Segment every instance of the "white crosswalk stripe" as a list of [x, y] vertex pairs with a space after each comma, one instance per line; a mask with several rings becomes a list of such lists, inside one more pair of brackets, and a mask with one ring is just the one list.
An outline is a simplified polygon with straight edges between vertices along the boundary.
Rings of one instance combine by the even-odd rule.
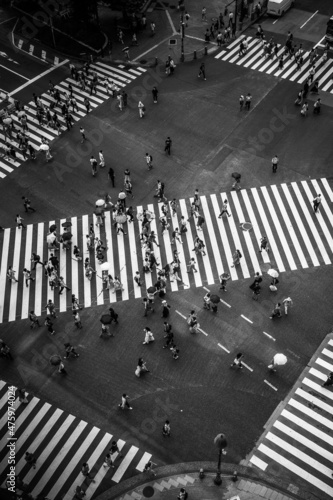
[[[62, 410], [42, 401], [36, 397], [28, 396], [29, 404], [20, 403], [17, 397], [15, 403], [16, 420], [15, 425], [16, 475], [25, 483], [29, 484], [33, 496], [41, 495], [56, 499], [72, 500], [77, 486], [81, 486], [86, 493], [85, 498], [90, 500], [106, 475], [109, 474], [111, 482], [118, 483], [125, 477], [132, 475], [135, 470], [142, 472], [146, 463], [152, 458], [151, 454], [114, 437]], [[0, 484], [5, 487], [8, 464], [7, 458], [8, 452], [8, 443], [11, 437], [8, 433], [8, 389], [8, 385], [0, 380]], [[110, 448], [113, 440], [117, 442], [118, 449], [122, 452], [122, 457], [118, 457], [118, 453], [112, 454], [112, 460], [116, 467], [112, 469], [104, 466], [104, 459]], [[88, 462], [94, 482], [85, 481], [81, 471], [82, 462]], [[25, 451], [32, 453], [37, 460], [36, 468], [29, 467], [25, 460]]]
[[[303, 53], [303, 63], [301, 69], [298, 69], [294, 58], [289, 56], [284, 57], [284, 64], [282, 69], [278, 69], [279, 63], [279, 59], [284, 53], [284, 46], [278, 44], [278, 49], [277, 58], [273, 55], [269, 59], [264, 55], [262, 45], [258, 40], [252, 37], [242, 35], [231, 43], [223, 50], [215, 55], [215, 58], [224, 61], [255, 70], [293, 81], [303, 85], [309, 75], [309, 71], [312, 66], [308, 51]], [[333, 69], [333, 60], [329, 59], [326, 61], [321, 56], [314, 62], [315, 68], [315, 73], [312, 81], [319, 80], [319, 89], [333, 93], [333, 81], [332, 77]], [[241, 41], [246, 39], [248, 46], [247, 52], [243, 55], [239, 55], [239, 46]]]
[[[123, 65], [117, 66], [112, 66], [101, 62], [97, 62], [89, 67], [98, 74], [99, 81], [96, 94], [90, 95], [89, 91], [83, 91], [75, 80], [70, 77], [54, 86], [59, 90], [61, 95], [68, 91], [68, 85], [71, 84], [73, 88], [73, 95], [77, 102], [78, 109], [71, 111], [74, 121], [77, 122], [87, 114], [84, 102], [85, 96], [89, 99], [92, 110], [100, 105], [111, 97], [103, 84], [106, 77], [113, 81], [119, 90], [123, 88], [146, 72], [146, 69], [138, 67], [134, 70], [130, 69], [124, 69]], [[53, 128], [48, 127], [44, 124], [40, 125], [37, 119], [37, 109], [34, 101], [30, 101], [25, 107], [28, 129], [27, 136], [29, 142], [37, 152], [41, 144], [42, 137], [47, 139], [51, 142], [58, 136], [58, 132]], [[19, 148], [19, 144], [17, 140], [17, 131], [21, 129], [21, 125], [18, 116], [11, 114], [16, 130], [12, 132], [12, 137], [6, 138], [4, 134], [0, 133], [0, 150], [7, 143], [14, 145], [16, 150], [16, 159], [5, 157], [3, 153], [0, 154], [0, 179], [5, 177], [15, 169], [12, 167], [18, 167], [29, 158], [29, 154], [25, 159]], [[55, 111], [61, 124], [60, 132], [64, 132], [67, 130], [65, 120], [62, 115], [60, 106], [56, 106], [51, 112]], [[48, 107], [54, 101], [50, 94], [46, 92], [41, 95], [41, 101]], [[86, 80], [90, 81], [93, 77], [89, 76]]]
[[[333, 371], [333, 339], [325, 342], [320, 350], [309, 363], [309, 368], [296, 385], [289, 396], [282, 409], [260, 439], [260, 443], [255, 450], [249, 461], [254, 465], [269, 473], [270, 467], [277, 463], [287, 469], [290, 473], [303, 479], [331, 497], [333, 493], [332, 480], [333, 440], [331, 433], [333, 429], [332, 419], [333, 411], [333, 394], [327, 387], [323, 387], [323, 383], [327, 380], [329, 373]], [[297, 477], [292, 480], [289, 475], [289, 481], [297, 483]]]
[[[162, 204], [148, 204], [147, 208], [152, 215], [150, 230], [155, 232], [157, 245], [153, 243], [153, 249], [157, 264], [150, 272], [144, 273], [142, 268], [147, 252], [140, 239], [141, 225], [136, 215], [133, 222], [124, 223], [124, 233], [117, 234], [112, 222], [110, 211], [106, 209], [103, 227], [96, 226], [96, 217], [85, 215], [68, 219], [72, 225], [73, 245], [67, 252], [60, 247], [57, 253], [59, 261], [59, 274], [72, 290], [58, 295], [58, 288], [51, 289], [41, 265], [37, 265], [33, 280], [26, 286], [22, 275], [23, 268], [30, 269], [32, 251], [40, 256], [42, 263], [48, 259], [53, 250], [47, 250], [46, 237], [50, 226], [55, 223], [59, 227], [68, 220], [51, 221], [34, 225], [28, 224], [26, 229], [6, 229], [0, 237], [1, 264], [0, 279], [0, 322], [27, 319], [32, 308], [38, 316], [46, 314], [45, 307], [48, 300], [54, 301], [57, 311], [64, 312], [71, 308], [71, 294], [74, 293], [84, 307], [106, 304], [145, 296], [146, 289], [156, 283], [158, 272], [174, 260], [174, 252], [179, 253], [181, 281], [175, 280], [167, 285], [173, 291], [185, 289], [192, 285], [199, 287], [218, 283], [220, 274], [228, 271], [232, 281], [253, 276], [255, 272], [261, 272], [269, 263], [281, 273], [292, 270], [305, 269], [311, 266], [328, 265], [332, 263], [333, 243], [333, 215], [331, 207], [332, 191], [326, 179], [313, 180], [277, 185], [227, 193], [200, 195], [201, 213], [205, 220], [202, 231], [197, 229], [197, 220], [189, 216], [192, 199], [180, 199], [176, 216], [170, 216], [170, 227], [162, 236], [159, 220]], [[95, 235], [106, 244], [105, 259], [109, 264], [109, 275], [120, 278], [123, 290], [108, 289], [104, 282], [98, 259], [92, 250], [87, 250], [86, 239], [91, 223], [95, 229]], [[179, 227], [182, 215], [188, 222], [181, 241], [171, 244], [173, 230]], [[84, 261], [88, 257], [96, 272], [90, 281], [85, 275]], [[197, 235], [205, 243], [204, 255], [195, 253], [194, 242]], [[9, 266], [13, 267], [20, 282], [12, 283], [5, 278]], [[270, 251], [259, 253], [260, 239], [265, 235], [268, 239]], [[315, 214], [313, 210], [313, 198], [321, 193], [322, 201], [319, 212]], [[243, 254], [239, 264], [232, 268], [233, 254], [237, 248]], [[72, 253], [74, 243], [81, 250], [82, 260], [77, 262]], [[225, 214], [219, 218], [224, 199], [228, 202], [230, 217]], [[187, 266], [191, 258], [195, 259], [196, 272], [187, 273]], [[133, 279], [138, 270], [144, 285], [140, 288]], [[144, 207], [138, 205], [136, 212], [141, 215]], [[251, 230], [244, 230], [242, 226], [246, 221]]]

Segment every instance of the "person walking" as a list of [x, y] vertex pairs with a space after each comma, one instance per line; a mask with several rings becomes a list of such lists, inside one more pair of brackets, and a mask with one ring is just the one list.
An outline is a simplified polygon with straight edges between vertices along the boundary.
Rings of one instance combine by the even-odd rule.
[[234, 267], [240, 263], [240, 258], [242, 258], [242, 256], [241, 252], [237, 249], [237, 251], [236, 249], [233, 255], [233, 265], [232, 263], [231, 267]]
[[149, 371], [146, 365], [146, 362], [144, 362], [143, 358], [139, 358], [136, 370], [135, 371], [135, 375], [138, 377], [142, 376], [141, 375], [141, 373], [148, 372], [150, 372], [150, 369]]
[[318, 195], [314, 198], [313, 203], [313, 207], [314, 213], [318, 213], [319, 212], [319, 208], [321, 203], [321, 194], [316, 194]]
[[85, 131], [83, 127], [80, 127], [81, 140], [81, 144], [82, 143], [86, 140]]
[[150, 460], [145, 464], [143, 471], [143, 473], [150, 473], [155, 476], [157, 475], [155, 471], [153, 469], [153, 465], [157, 465]]
[[79, 355], [75, 350], [75, 347], [73, 346], [69, 343], [65, 343], [64, 346], [65, 346], [66, 354], [64, 357], [64, 359], [66, 359], [72, 356], [76, 358], [80, 356]]
[[118, 318], [119, 316], [112, 307], [110, 307], [109, 310], [109, 314], [111, 318], [111, 324], [114, 320], [115, 324], [116, 324], [120, 323], [118, 322]]
[[100, 337], [102, 338], [107, 337], [114, 336], [114, 334], [109, 331], [109, 329], [108, 325], [102, 324], [101, 328], [101, 332], [99, 336]]
[[242, 353], [238, 353], [235, 358], [233, 362], [230, 366], [232, 367], [236, 366], [241, 369], [243, 368], [242, 361], [242, 360], [244, 356]]
[[18, 213], [16, 216], [16, 224], [18, 229], [25, 228], [27, 227], [23, 224], [23, 220], [24, 220]]
[[205, 222], [205, 220], [203, 216], [199, 215], [197, 219], [197, 225], [196, 227], [199, 232], [200, 229], [200, 231], [204, 230], [202, 228], [202, 226]]
[[177, 497], [177, 500], [187, 500], [188, 498], [188, 494], [185, 489], [185, 488], [182, 487], [180, 490], [180, 491]]
[[74, 312], [73, 313], [74, 325], [75, 325], [77, 329], [82, 329], [82, 325], [79, 313], [80, 312], [76, 311]]
[[30, 260], [33, 264], [32, 270], [35, 270], [36, 268], [37, 263], [43, 266], [43, 264], [40, 260], [40, 256], [35, 253], [32, 253], [32, 256]]
[[99, 164], [100, 168], [104, 168], [106, 166], [105, 164], [105, 160], [104, 155], [102, 150], [100, 150], [99, 153], [99, 158], [100, 162]]
[[292, 297], [286, 297], [282, 302], [282, 303], [284, 307], [285, 315], [288, 315], [289, 308], [293, 306], [293, 302], [291, 298]]
[[162, 434], [165, 438], [165, 436], [170, 437], [171, 433], [171, 429], [169, 420], [166, 420], [163, 426], [162, 430]]
[[161, 318], [162, 318], [166, 319], [169, 315], [170, 314], [170, 310], [171, 306], [167, 304], [167, 302], [166, 300], [162, 300], [162, 313]]
[[275, 155], [272, 159], [272, 169], [273, 173], [276, 173], [279, 161], [279, 159], [277, 155]]
[[30, 271], [25, 268], [23, 269], [23, 273], [25, 281], [26, 287], [30, 286], [29, 285], [29, 281], [35, 281], [35, 278], [33, 278]]
[[333, 372], [330, 372], [328, 376], [327, 375], [327, 379], [322, 385], [322, 387], [327, 387], [333, 385]]
[[0, 355], [11, 360], [13, 360], [13, 357], [10, 351], [10, 349], [9, 347], [4, 341], [0, 340]]
[[84, 462], [86, 463], [83, 463], [81, 468], [81, 472], [86, 479], [91, 479], [93, 483], [94, 482], [96, 481], [93, 479], [92, 478], [90, 470], [88, 463]]
[[243, 95], [240, 95], [239, 99], [240, 111], [242, 111], [244, 105], [245, 99]]
[[211, 302], [210, 298], [211, 294], [208, 292], [207, 292], [204, 297], [204, 299], [203, 297], [204, 303], [203, 308], [209, 310], [211, 309]]
[[31, 310], [29, 316], [29, 320], [31, 321], [30, 328], [32, 329], [37, 325], [39, 327], [41, 327], [41, 324], [40, 324], [36, 314], [35, 314], [33, 310]]
[[228, 201], [225, 199], [223, 203], [222, 210], [218, 217], [218, 218], [222, 218], [222, 216], [225, 212], [229, 218], [231, 215], [230, 213], [229, 215], [228, 208]]
[[31, 202], [27, 197], [23, 196], [22, 197], [23, 203], [25, 210], [25, 212], [28, 212], [30, 210], [32, 212], [36, 212], [36, 210], [35, 209], [31, 207]]
[[260, 247], [259, 251], [261, 254], [262, 250], [265, 250], [267, 252], [269, 252], [268, 241], [266, 236], [263, 236], [260, 241]]
[[156, 103], [158, 102], [158, 89], [155, 87], [153, 87], [152, 92], [153, 98], [153, 102]]
[[[125, 407], [130, 410], [134, 409], [130, 406], [129, 401], [129, 396], [125, 393], [123, 393], [121, 399], [121, 403], [117, 406], [124, 411]], [[114, 450], [113, 454], [115, 452]]]
[[202, 76], [204, 80], [206, 80], [205, 65], [205, 63], [201, 63], [199, 70], [198, 77], [199, 79]]
[[149, 327], [145, 327], [143, 331], [144, 331], [145, 335], [145, 339], [143, 343], [145, 345], [147, 345], [155, 340], [154, 336]]
[[141, 287], [142, 286], [141, 277], [139, 271], [136, 271], [134, 278], [133, 278], [138, 287]]
[[181, 236], [178, 227], [172, 232], [172, 238], [171, 243], [172, 245], [175, 244], [175, 240], [176, 240], [182, 245], [183, 243], [181, 239]]
[[33, 453], [31, 453], [27, 451], [25, 454], [24, 458], [28, 465], [29, 465], [34, 469], [36, 469], [36, 464], [37, 460], [34, 456]]
[[26, 389], [24, 388], [20, 389], [19, 387], [16, 392], [18, 396], [19, 400], [19, 402], [24, 404], [28, 404], [29, 402], [27, 398], [27, 396]]
[[68, 292], [69, 291], [72, 289], [70, 288], [65, 284], [64, 279], [62, 276], [60, 276], [58, 282], [60, 289], [59, 291], [59, 295], [62, 294], [62, 293], [65, 288]]
[[153, 167], [152, 163], [153, 159], [153, 158], [150, 154], [146, 153], [145, 157], [147, 165], [148, 170], [151, 170]]
[[145, 108], [143, 103], [141, 102], [143, 101], [139, 101], [138, 105], [139, 115], [140, 118], [143, 118], [145, 114]]
[[174, 340], [173, 342], [174, 336], [174, 335], [172, 331], [172, 325], [170, 324], [166, 321], [164, 321], [164, 334], [165, 332], [164, 338], [166, 339], [163, 348], [170, 348], [171, 345], [171, 348], [174, 344]]
[[276, 317], [281, 318], [281, 303], [278, 302], [275, 306], [270, 317], [268, 318], [272, 319]]
[[49, 299], [45, 307], [45, 308], [48, 312], [49, 315], [55, 319], [57, 318], [55, 310], [55, 304], [51, 301], [53, 300]]
[[52, 322], [50, 317], [48, 316], [46, 316], [46, 318], [44, 322], [44, 324], [47, 328], [50, 334], [53, 335], [56, 333], [53, 327], [53, 322]]
[[245, 98], [245, 109], [249, 111], [250, 109], [252, 99], [252, 95], [249, 93], [248, 93]]
[[320, 114], [321, 106], [321, 99], [319, 98], [315, 101], [314, 106], [313, 113], [316, 114]]
[[15, 276], [16, 271], [14, 270], [13, 270], [12, 266], [9, 266], [7, 273], [7, 277], [9, 282], [14, 282], [18, 283], [18, 281]]
[[97, 161], [95, 157], [93, 156], [91, 156], [90, 161], [91, 166], [92, 170], [92, 175], [95, 176], [97, 172]]
[[169, 135], [165, 141], [165, 146], [164, 150], [169, 156], [171, 153], [171, 149], [172, 141], [170, 137], [169, 138]]
[[219, 276], [220, 282], [220, 289], [224, 291], [225, 292], [227, 292], [226, 285], [227, 281], [230, 279], [230, 275], [228, 273], [224, 273]]
[[109, 451], [104, 459], [103, 467], [109, 467], [114, 468], [115, 466], [112, 461], [111, 453]]
[[194, 258], [191, 258], [187, 266], [187, 273], [195, 272], [196, 273], [198, 272], [195, 266], [196, 262]]

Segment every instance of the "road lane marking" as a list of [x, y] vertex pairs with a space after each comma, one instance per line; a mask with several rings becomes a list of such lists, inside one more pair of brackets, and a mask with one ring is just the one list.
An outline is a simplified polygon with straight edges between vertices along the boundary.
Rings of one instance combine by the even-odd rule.
[[15, 71], [8, 68], [7, 67], [0, 64], [0, 68], [1, 67], [9, 71], [10, 72], [15, 74], [23, 79], [27, 80], [28, 82], [29, 80], [30, 79], [20, 74]]
[[229, 355], [230, 353], [230, 351], [222, 345], [219, 343], [218, 342], [218, 346], [228, 353]]
[[241, 313], [241, 317], [245, 320], [251, 324], [253, 324], [253, 322], [248, 318], [242, 314]]
[[276, 391], [279, 390], [275, 387], [265, 379], [264, 382], [274, 390]]
[[311, 16], [310, 17], [301, 27], [300, 25], [300, 29], [301, 29], [319, 12], [318, 10]]
[[275, 341], [277, 340], [266, 332], [264, 330], [263, 333], [264, 334], [269, 338], [274, 341]]
[[67, 59], [63, 61], [56, 66], [53, 66], [47, 70], [42, 73], [31, 79], [25, 78], [27, 77], [21, 77], [24, 78], [29, 81], [16, 89], [14, 91], [10, 92], [10, 96], [11, 96], [22, 90], [22, 89], [38, 80], [39, 79], [48, 74], [59, 67], [69, 62], [69, 60]]

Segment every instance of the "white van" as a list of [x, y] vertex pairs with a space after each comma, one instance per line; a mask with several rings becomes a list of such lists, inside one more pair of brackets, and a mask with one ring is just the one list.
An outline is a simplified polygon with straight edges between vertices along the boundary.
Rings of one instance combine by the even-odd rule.
[[280, 17], [284, 15], [286, 11], [294, 5], [294, 0], [268, 0], [267, 10], [267, 14]]

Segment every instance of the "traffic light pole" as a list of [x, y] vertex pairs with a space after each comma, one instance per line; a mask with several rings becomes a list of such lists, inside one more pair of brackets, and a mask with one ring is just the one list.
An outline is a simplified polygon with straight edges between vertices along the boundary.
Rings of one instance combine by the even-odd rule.
[[181, 17], [180, 29], [181, 33], [181, 62], [184, 62], [185, 58], [184, 53], [184, 45], [185, 31], [184, 14], [182, 10]]

